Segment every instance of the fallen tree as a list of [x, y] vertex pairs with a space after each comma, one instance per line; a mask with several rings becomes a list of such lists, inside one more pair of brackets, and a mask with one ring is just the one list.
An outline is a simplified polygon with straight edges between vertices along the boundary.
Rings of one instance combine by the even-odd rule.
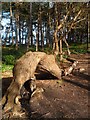
[[[16, 114], [18, 110], [22, 109], [21, 108], [21, 104], [19, 100], [20, 100], [21, 96], [20, 91], [22, 87], [25, 83], [25, 82], [29, 80], [31, 81], [30, 86], [31, 91], [32, 93], [35, 88], [35, 85], [33, 85], [33, 81], [35, 80], [35, 72], [40, 70], [43, 69], [41, 70], [46, 71], [48, 72], [59, 79], [61, 79], [62, 75], [62, 71], [58, 66], [55, 60], [55, 59], [54, 55], [47, 55], [46, 53], [42, 52], [30, 52], [32, 51], [28, 52], [24, 55], [18, 60], [17, 61], [14, 67], [13, 72], [13, 80], [8, 89], [7, 90], [6, 94], [3, 97], [1, 101], [2, 103], [2, 108], [4, 113], [10, 110], [12, 110], [14, 115], [14, 113]], [[77, 62], [75, 61], [74, 60], [72, 66], [64, 70], [63, 75], [65, 75], [70, 74], [75, 66], [76, 66]]]

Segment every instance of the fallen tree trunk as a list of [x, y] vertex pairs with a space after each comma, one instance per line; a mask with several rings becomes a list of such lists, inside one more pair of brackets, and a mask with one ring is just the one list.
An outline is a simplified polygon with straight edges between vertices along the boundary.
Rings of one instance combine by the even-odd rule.
[[[22, 87], [25, 83], [25, 82], [29, 80], [34, 81], [31, 79], [33, 79], [35, 75], [35, 71], [37, 71], [41, 69], [48, 72], [59, 79], [61, 79], [62, 73], [61, 69], [58, 66], [55, 60], [55, 59], [54, 55], [47, 55], [46, 53], [42, 52], [28, 52], [18, 60], [17, 61], [14, 67], [13, 72], [13, 80], [9, 87], [10, 88], [8, 88], [6, 93], [2, 99], [2, 103], [3, 111], [5, 112], [12, 109], [13, 113], [17, 111], [19, 109], [20, 111], [21, 105], [19, 101], [20, 97], [21, 97], [20, 95], [20, 91]], [[75, 67], [76, 63], [73, 63], [72, 67], [71, 65], [70, 67], [67, 71], [67, 73], [65, 69], [64, 75], [68, 75], [66, 73], [70, 74], [74, 67]], [[32, 89], [33, 91], [33, 88], [29, 88]], [[32, 86], [31, 84], [30, 87]]]
[[38, 65], [38, 70], [43, 69], [43, 70], [48, 72], [59, 79], [61, 79], [61, 70], [58, 66], [55, 60], [55, 57], [52, 55], [48, 55], [44, 57], [45, 58], [41, 60]]
[[13, 72], [13, 80], [11, 84], [6, 93], [2, 99], [2, 106], [4, 111], [7, 111], [11, 109], [14, 109], [14, 107], [17, 103], [16, 102], [16, 97], [20, 95], [20, 90], [21, 88], [27, 80], [29, 80], [33, 78], [35, 71], [37, 66], [40, 61], [46, 54], [42, 52], [37, 52], [39, 53], [35, 52], [29, 52], [27, 53], [18, 60], [17, 61], [14, 67]]
[[29, 52], [27, 53], [18, 60], [15, 65], [13, 71], [13, 80], [11, 84], [6, 93], [2, 99], [2, 104], [4, 111], [7, 111], [11, 109], [14, 109], [14, 106], [17, 104], [16, 101], [17, 96], [21, 95], [20, 94], [20, 90], [22, 86], [23, 86], [25, 82], [33, 78], [33, 77], [35, 73], [35, 71], [39, 63], [39, 67], [40, 66], [44, 69], [48, 71], [52, 74], [58, 78], [62, 77], [61, 76], [61, 71], [57, 65], [55, 61], [55, 59], [53, 55], [48, 55], [43, 52]]

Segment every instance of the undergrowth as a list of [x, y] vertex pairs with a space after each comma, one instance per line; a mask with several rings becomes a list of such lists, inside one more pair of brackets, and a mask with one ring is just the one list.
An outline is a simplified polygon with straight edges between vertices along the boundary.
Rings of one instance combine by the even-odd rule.
[[[2, 50], [2, 72], [9, 70], [13, 70], [12, 69], [17, 59], [19, 59], [22, 55], [26, 53], [26, 47], [24, 46], [19, 46], [21, 47], [17, 50], [16, 51], [15, 47], [8, 46], [10, 47], [3, 47]], [[87, 52], [87, 45], [85, 44], [74, 44], [76, 43], [70, 45], [70, 49], [71, 53], [76, 54], [83, 54]], [[40, 51], [42, 51], [48, 54], [52, 54], [52, 48], [48, 47], [44, 47], [43, 51], [40, 47], [39, 50]], [[30, 46], [29, 51], [35, 51], [35, 46], [31, 47]], [[63, 50], [63, 51], [67, 51], [67, 49], [64, 45]], [[56, 58], [59, 63], [60, 61], [59, 56], [56, 57], [58, 58]], [[62, 56], [65, 58], [67, 58], [67, 55]]]
[[13, 65], [10, 65], [2, 64], [2, 72], [8, 71], [13, 69]]

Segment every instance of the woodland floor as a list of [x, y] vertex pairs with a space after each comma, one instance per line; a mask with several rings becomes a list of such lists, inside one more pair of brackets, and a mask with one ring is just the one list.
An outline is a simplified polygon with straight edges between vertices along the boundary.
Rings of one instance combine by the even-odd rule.
[[[71, 74], [65, 77], [60, 81], [61, 80], [52, 79], [48, 80], [37, 80], [36, 83], [38, 88], [43, 88], [44, 91], [42, 92], [36, 92], [31, 98], [30, 102], [27, 104], [25, 104], [26, 113], [27, 114], [23, 115], [24, 120], [26, 117], [26, 120], [30, 118], [35, 118], [39, 119], [48, 118], [90, 118], [89, 114], [89, 106], [90, 108], [89, 101], [89, 94], [90, 88], [89, 90], [90, 72], [90, 55], [88, 54], [80, 54], [78, 55], [74, 54], [71, 56], [79, 61], [79, 62], [76, 68], [76, 69], [80, 68], [80, 67], [85, 69], [85, 71], [81, 72], [77, 70], [75, 71]], [[7, 88], [11, 82], [12, 78], [12, 74], [11, 71], [6, 71], [8, 72], [2, 73], [2, 95], [4, 95], [6, 91]]]

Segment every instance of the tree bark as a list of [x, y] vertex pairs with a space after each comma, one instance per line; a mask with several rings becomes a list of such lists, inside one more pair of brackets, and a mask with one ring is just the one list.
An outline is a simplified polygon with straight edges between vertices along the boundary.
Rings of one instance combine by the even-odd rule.
[[60, 39], [60, 60], [62, 61], [63, 60], [63, 56], [62, 45], [62, 39]]
[[29, 26], [29, 31], [28, 36], [29, 34], [28, 38], [27, 49], [27, 52], [29, 50], [29, 46], [32, 45], [33, 45], [32, 34], [32, 2], [28, 3], [30, 4], [30, 13]]
[[72, 65], [64, 70], [64, 72], [63, 76], [66, 76], [70, 74], [76, 66], [78, 63], [79, 62], [70, 58], [67, 58], [67, 60], [73, 63]]
[[40, 13], [38, 11], [38, 20], [37, 24], [38, 24], [37, 28], [36, 37], [36, 51], [38, 51], [39, 45], [39, 34], [40, 28], [39, 30], [40, 26]]
[[37, 33], [36, 31], [36, 51], [38, 51], [39, 43], [39, 28]]
[[18, 60], [15, 65], [13, 71], [13, 80], [11, 84], [6, 93], [2, 99], [2, 104], [4, 111], [7, 111], [11, 109], [14, 109], [14, 106], [18, 103], [15, 103], [17, 96], [20, 96], [20, 90], [21, 88], [27, 80], [29, 80], [33, 78], [36, 68], [41, 59], [47, 54], [40, 52], [36, 53], [38, 52], [31, 53], [33, 52], [29, 52], [27, 53]]
[[[32, 89], [33, 85], [32, 86], [33, 82], [32, 82], [35, 75], [35, 72], [39, 71], [41, 69], [44, 71], [46, 71], [52, 75], [59, 79], [61, 79], [62, 73], [61, 69], [58, 66], [55, 60], [55, 59], [54, 55], [47, 55], [46, 53], [42, 52], [30, 52], [32, 51], [28, 52], [24, 55], [18, 60], [17, 61], [14, 67], [13, 72], [13, 80], [2, 99], [3, 112], [6, 112], [12, 110], [14, 115], [18, 112], [17, 109], [21, 109], [21, 103], [19, 101], [20, 97], [21, 99], [20, 91], [24, 84], [29, 80], [31, 81], [30, 88], [32, 91], [33, 93], [33, 87]], [[67, 69], [65, 69], [64, 74], [65, 75], [66, 75], [70, 74], [75, 67], [77, 63], [78, 62], [74, 62], [72, 66], [71, 66]]]
[[12, 17], [12, 3], [10, 1], [10, 23], [12, 34], [12, 43], [11, 43], [13, 47], [14, 43], [14, 39], [13, 34], [13, 30]]
[[18, 5], [16, 5], [16, 9], [17, 7], [16, 12], [16, 16], [15, 14], [16, 20], [16, 50], [18, 50], [18, 46], [19, 38], [19, 16]]
[[25, 82], [31, 79], [32, 79], [35, 74], [35, 72], [38, 65], [40, 68], [40, 65], [42, 69], [47, 71], [51, 74], [55, 76], [59, 79], [61, 79], [61, 70], [58, 66], [55, 61], [55, 57], [52, 55], [47, 55], [46, 53], [42, 52], [28, 52], [18, 60], [17, 61], [14, 67], [13, 72], [13, 80], [11, 84], [6, 93], [2, 99], [2, 104], [4, 111], [7, 111], [11, 109], [14, 109], [14, 106], [17, 104], [16, 99], [19, 95], [20, 97], [20, 91]]
[[[90, 44], [89, 46], [90, 40], [90, 14], [88, 10], [87, 18], [87, 22], [88, 26], [87, 24], [88, 28], [86, 29], [88, 29], [88, 33], [87, 44], [87, 50], [90, 51]], [[88, 4], [88, 9], [89, 7], [89, 2]]]
[[59, 53], [59, 47], [57, 34], [58, 30], [57, 31], [58, 25], [58, 10], [57, 3], [55, 3], [55, 14], [56, 18], [55, 21], [56, 25], [55, 29], [56, 29], [54, 33], [55, 44], [54, 42], [55, 46], [55, 47], [54, 51], [57, 56]]
[[40, 5], [39, 9], [39, 13], [40, 11], [39, 16], [39, 20], [40, 30], [41, 36], [40, 34], [41, 38], [41, 47], [43, 51], [44, 49], [44, 40], [43, 35], [42, 22], [42, 9]]

